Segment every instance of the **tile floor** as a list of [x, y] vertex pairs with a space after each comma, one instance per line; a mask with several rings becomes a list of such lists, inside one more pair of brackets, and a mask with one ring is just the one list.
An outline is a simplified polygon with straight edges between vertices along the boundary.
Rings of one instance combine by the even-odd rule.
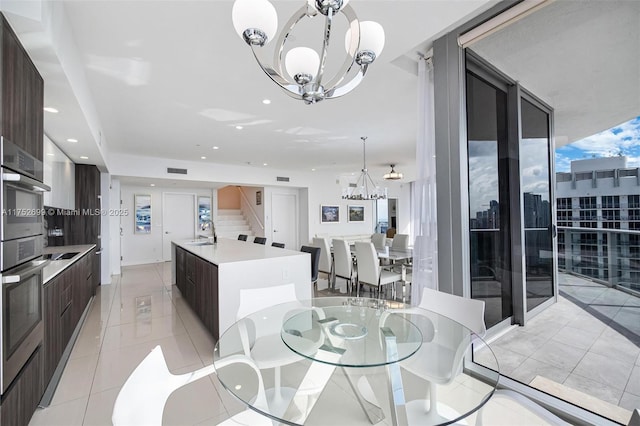
[[[171, 371], [177, 373], [190, 371], [211, 363], [214, 342], [181, 297], [179, 292], [171, 283], [170, 263], [155, 264], [124, 268], [122, 276], [113, 278], [113, 284], [100, 287], [64, 372], [51, 405], [47, 408], [37, 410], [30, 422], [30, 426], [110, 425], [114, 401], [125, 380], [138, 363], [157, 345], [161, 345]], [[163, 424], [168, 425], [214, 425], [245, 408], [222, 389], [216, 377], [212, 375], [179, 389], [170, 398], [165, 409]], [[313, 425], [369, 425], [342, 376], [335, 375], [306, 423]], [[492, 420], [484, 424], [530, 425], [544, 423], [533, 414], [504, 402], [488, 403], [483, 413]], [[440, 391], [447, 403], [463, 403], [471, 398], [476, 398], [486, 385], [462, 374], [450, 385]], [[413, 386], [424, 390], [424, 384], [414, 384], [415, 379], [407, 378], [404, 383], [408, 393]], [[475, 424], [475, 413], [467, 419], [468, 424]], [[380, 424], [388, 424], [388, 418]]]
[[[640, 298], [576, 276], [559, 273], [560, 293], [559, 301], [534, 318], [525, 327], [517, 327], [491, 343], [491, 347], [498, 359], [501, 373], [524, 383], [534, 385], [540, 383], [546, 386], [553, 382], [564, 385], [553, 387], [563, 393], [559, 396], [569, 400], [573, 397], [571, 389], [596, 398], [608, 404], [598, 404], [600, 414], [626, 422], [633, 409], [640, 407]], [[482, 364], [482, 353], [476, 358]], [[540, 377], [547, 379], [543, 381], [535, 379]], [[594, 400], [589, 399], [589, 405], [593, 404]], [[580, 405], [580, 397], [576, 401]]]

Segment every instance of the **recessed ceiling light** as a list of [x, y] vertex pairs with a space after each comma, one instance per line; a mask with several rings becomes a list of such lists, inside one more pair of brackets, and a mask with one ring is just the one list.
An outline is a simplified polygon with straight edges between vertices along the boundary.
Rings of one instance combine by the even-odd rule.
[[263, 163], [263, 166], [267, 166], [268, 164], [267, 163]]
[[266, 105], [271, 104], [271, 100], [267, 99], [263, 99], [262, 103]]
[[52, 113], [57, 113], [59, 112], [56, 108], [50, 107], [43, 107], [44, 111]]
[[244, 129], [243, 128], [243, 126], [238, 125], [234, 127], [237, 129], [240, 130]]
[[151, 182], [150, 186], [153, 187], [156, 185], [152, 183]]
[[69, 138], [68, 137], [67, 142], [73, 143], [77, 143], [78, 141], [78, 140], [73, 138]]
[[201, 156], [201, 159], [204, 160], [208, 157], [205, 156]]
[[53, 156], [56, 154], [51, 153], [47, 153], [47, 156]]
[[316, 169], [314, 168], [312, 168], [311, 171], [316, 171]]
[[90, 158], [86, 156], [80, 156], [80, 159], [86, 160]]
[[217, 150], [220, 148], [217, 146], [213, 146], [212, 149]]

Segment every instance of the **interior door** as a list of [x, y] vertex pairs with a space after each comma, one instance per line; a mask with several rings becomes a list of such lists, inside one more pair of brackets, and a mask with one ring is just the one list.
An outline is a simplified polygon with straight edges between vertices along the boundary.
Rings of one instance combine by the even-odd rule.
[[297, 212], [297, 196], [294, 194], [278, 194], [274, 193], [272, 197], [272, 241], [277, 242], [284, 243], [286, 249], [298, 250], [298, 240], [297, 231], [298, 227]]
[[176, 240], [193, 239], [195, 236], [195, 223], [196, 218], [195, 203], [195, 194], [173, 193], [163, 193], [163, 261], [171, 261], [171, 241]]

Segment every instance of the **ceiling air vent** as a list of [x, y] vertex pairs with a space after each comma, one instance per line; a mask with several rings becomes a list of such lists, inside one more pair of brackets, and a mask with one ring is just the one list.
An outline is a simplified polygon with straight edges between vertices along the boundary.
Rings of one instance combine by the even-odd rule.
[[352, 188], [356, 188], [357, 186], [357, 184], [355, 183], [349, 183], [349, 187]]
[[173, 168], [167, 168], [167, 173], [174, 174], [180, 174], [187, 175], [187, 169]]
[[276, 180], [279, 182], [290, 182], [290, 178], [288, 177], [278, 177], [280, 176], [276, 177]]

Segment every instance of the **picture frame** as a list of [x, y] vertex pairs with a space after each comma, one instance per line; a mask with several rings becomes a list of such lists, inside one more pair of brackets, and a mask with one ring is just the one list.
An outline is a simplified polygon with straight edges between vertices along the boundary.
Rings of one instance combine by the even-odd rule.
[[198, 224], [198, 231], [207, 231], [210, 229], [212, 220], [211, 215], [211, 197], [207, 196], [198, 196], [198, 218], [197, 216]]
[[336, 205], [321, 205], [320, 210], [321, 218], [320, 216], [321, 224], [340, 223], [340, 217], [339, 213], [340, 207]]
[[262, 190], [261, 192], [260, 190], [256, 192], [256, 205], [261, 205], [262, 203]]
[[135, 222], [134, 229], [135, 234], [151, 234], [151, 216], [152, 212], [151, 205], [151, 194], [135, 194], [134, 199], [134, 208], [135, 214], [134, 218]]
[[351, 223], [352, 222], [364, 222], [365, 220], [364, 214], [365, 210], [365, 206], [356, 206], [350, 205], [349, 204], [348, 209], [347, 221]]

